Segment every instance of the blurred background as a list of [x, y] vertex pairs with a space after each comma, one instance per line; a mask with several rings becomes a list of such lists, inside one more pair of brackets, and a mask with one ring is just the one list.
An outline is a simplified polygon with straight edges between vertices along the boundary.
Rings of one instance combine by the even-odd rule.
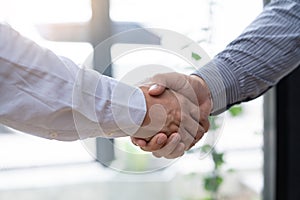
[[[264, 186], [263, 127], [264, 123], [263, 108], [263, 98], [261, 97], [248, 103], [236, 106], [218, 118], [212, 119], [213, 125], [210, 132], [218, 131], [220, 136], [213, 152], [204, 158], [200, 158], [200, 154], [205, 148], [196, 147], [181, 158], [174, 161], [159, 160], [168, 163], [168, 167], [149, 173], [137, 173], [152, 170], [157, 161], [150, 154], [142, 152], [126, 138], [111, 140], [101, 139], [85, 141], [67, 142], [52, 141], [31, 136], [3, 126], [0, 129], [0, 200], [16, 199], [29, 200], [41, 199], [74, 200], [88, 200], [101, 199], [105, 200], [130, 199], [198, 200], [205, 199], [255, 200], [261, 199]], [[104, 70], [98, 66], [110, 59], [118, 45], [123, 47], [137, 45], [142, 41], [152, 45], [158, 45], [162, 40], [155, 33], [145, 29], [144, 38], [127, 38], [115, 41], [107, 52], [93, 52], [94, 46], [109, 37], [120, 32], [137, 28], [157, 28], [168, 29], [179, 33], [198, 43], [211, 58], [220, 51], [232, 40], [263, 10], [263, 0], [188, 0], [184, 1], [176, 0], [51, 0], [0, 0], [0, 19], [8, 23], [23, 35], [60, 55], [68, 57], [76, 63], [83, 64], [92, 53], [95, 69], [119, 80], [134, 66], [142, 65], [147, 61], [181, 69], [188, 74], [193, 71], [188, 65], [153, 52], [140, 52], [123, 57]], [[137, 153], [138, 157], [131, 154], [120, 154], [120, 150]], [[114, 170], [111, 166], [118, 166], [119, 170]]]

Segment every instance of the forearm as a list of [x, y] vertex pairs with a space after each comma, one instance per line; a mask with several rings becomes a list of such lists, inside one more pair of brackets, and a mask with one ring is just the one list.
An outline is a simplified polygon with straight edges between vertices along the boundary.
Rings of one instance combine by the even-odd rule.
[[46, 138], [62, 140], [70, 140], [81, 139], [89, 137], [105, 136], [112, 137], [126, 136], [134, 131], [143, 121], [146, 111], [145, 101], [142, 93], [139, 89], [120, 84], [115, 80], [101, 75], [93, 70], [81, 69], [71, 61], [66, 58], [59, 57], [47, 49], [42, 48], [31, 41], [23, 37], [6, 25], [0, 25], [0, 35], [1, 39], [0, 48], [0, 122], [13, 128], [42, 137]]
[[259, 96], [266, 91], [294, 69], [300, 64], [300, 2], [298, 1], [275, 1], [265, 8], [265, 9], [245, 30], [241, 35], [227, 46], [225, 50], [221, 52], [207, 65], [200, 69], [195, 73], [203, 78], [210, 88], [214, 106], [213, 111], [214, 114], [220, 113], [232, 105], [241, 102], [250, 100]]

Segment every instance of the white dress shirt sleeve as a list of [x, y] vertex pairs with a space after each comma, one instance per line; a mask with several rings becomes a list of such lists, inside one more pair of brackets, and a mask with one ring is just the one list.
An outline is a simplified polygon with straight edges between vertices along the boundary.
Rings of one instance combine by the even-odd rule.
[[21, 131], [48, 139], [69, 140], [84, 139], [90, 137], [117, 137], [133, 135], [142, 123], [146, 113], [146, 105], [143, 93], [139, 88], [129, 86], [121, 83], [116, 80], [100, 74], [93, 70], [80, 68], [70, 60], [66, 58], [57, 56], [49, 50], [41, 47], [32, 41], [22, 36], [8, 25], [0, 24], [0, 99], [0, 123]]

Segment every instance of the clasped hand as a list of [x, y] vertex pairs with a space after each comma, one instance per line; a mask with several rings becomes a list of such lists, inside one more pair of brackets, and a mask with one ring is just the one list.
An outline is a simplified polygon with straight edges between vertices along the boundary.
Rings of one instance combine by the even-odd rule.
[[155, 157], [175, 158], [183, 155], [185, 151], [189, 149], [197, 143], [208, 130], [209, 126], [208, 117], [212, 109], [212, 103], [209, 90], [204, 81], [199, 76], [188, 76], [183, 74], [172, 72], [174, 73], [159, 74], [151, 78], [150, 82], [140, 87], [144, 94], [147, 106], [147, 112], [145, 118], [141, 127], [131, 139], [134, 144], [139, 146], [145, 151], [150, 151]]

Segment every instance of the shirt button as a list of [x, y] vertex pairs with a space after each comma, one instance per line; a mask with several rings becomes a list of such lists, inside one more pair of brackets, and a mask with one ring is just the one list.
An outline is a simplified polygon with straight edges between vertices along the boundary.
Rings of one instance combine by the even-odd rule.
[[50, 139], [56, 139], [58, 137], [58, 133], [54, 131], [50, 132], [49, 136], [50, 134]]

